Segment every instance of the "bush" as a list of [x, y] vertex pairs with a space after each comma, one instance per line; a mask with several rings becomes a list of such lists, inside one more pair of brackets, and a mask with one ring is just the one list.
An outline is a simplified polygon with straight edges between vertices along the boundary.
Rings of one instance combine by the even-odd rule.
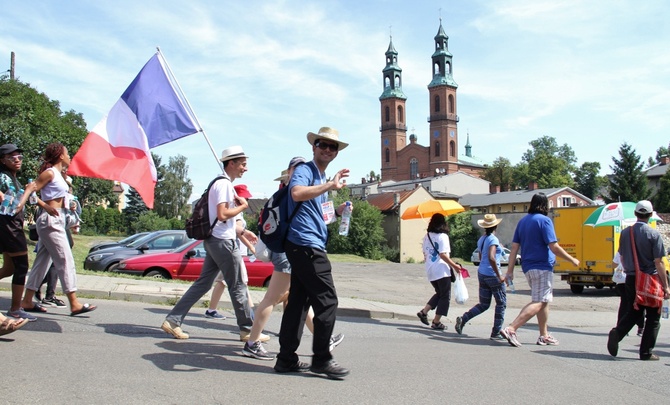
[[382, 253], [384, 258], [389, 261], [397, 263], [400, 263], [400, 253], [399, 249], [390, 247], [388, 245], [384, 244], [382, 247]]
[[451, 257], [459, 258], [467, 261], [477, 246], [477, 241], [480, 235], [479, 231], [472, 226], [471, 220], [472, 212], [468, 211], [457, 214], [448, 216], [447, 219], [450, 229], [449, 233], [451, 248]]

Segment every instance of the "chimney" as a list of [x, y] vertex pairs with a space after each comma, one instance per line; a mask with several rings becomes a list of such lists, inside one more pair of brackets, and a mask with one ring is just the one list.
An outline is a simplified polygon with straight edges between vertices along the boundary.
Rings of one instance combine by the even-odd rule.
[[366, 183], [366, 178], [364, 177], [361, 178], [361, 183], [364, 184]]
[[531, 191], [538, 189], [538, 184], [535, 182], [530, 182], [528, 186], [528, 190]]
[[497, 185], [490, 184], [490, 194], [496, 194], [500, 192], [500, 187], [501, 186]]
[[666, 155], [662, 156], [661, 156], [660, 160], [660, 164], [662, 165], [666, 165], [670, 164], [670, 156]]

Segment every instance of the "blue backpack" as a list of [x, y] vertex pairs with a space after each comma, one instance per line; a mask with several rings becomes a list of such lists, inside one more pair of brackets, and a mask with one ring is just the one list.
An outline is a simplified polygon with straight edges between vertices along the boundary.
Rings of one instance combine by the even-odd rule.
[[[277, 253], [281, 253], [285, 252], [284, 245], [291, 222], [300, 208], [303, 202], [298, 202], [293, 211], [289, 213], [288, 205], [290, 197], [289, 192], [289, 186], [281, 188], [276, 192], [272, 196], [264, 205], [259, 215], [258, 230], [260, 238], [270, 251]], [[314, 185], [314, 175], [310, 185]]]

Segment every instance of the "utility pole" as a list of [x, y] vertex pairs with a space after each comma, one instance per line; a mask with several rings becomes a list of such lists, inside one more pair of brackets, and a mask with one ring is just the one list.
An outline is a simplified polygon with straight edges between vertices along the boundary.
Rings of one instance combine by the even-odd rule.
[[10, 80], [14, 80], [15, 76], [15, 54], [12, 50], [11, 54], [10, 69], [9, 71], [10, 73]]

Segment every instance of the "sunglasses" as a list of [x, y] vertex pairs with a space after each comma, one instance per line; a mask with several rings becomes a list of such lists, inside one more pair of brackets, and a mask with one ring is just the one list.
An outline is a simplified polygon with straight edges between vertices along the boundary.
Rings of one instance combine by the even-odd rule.
[[22, 155], [18, 154], [20, 155], [8, 156], [4, 157], [9, 160], [20, 161], [24, 160], [23, 159], [23, 155]]
[[339, 148], [339, 145], [337, 144], [331, 144], [322, 142], [318, 142], [316, 145], [318, 148], [325, 151], [326, 149], [330, 149], [330, 151], [335, 152], [337, 152]]

